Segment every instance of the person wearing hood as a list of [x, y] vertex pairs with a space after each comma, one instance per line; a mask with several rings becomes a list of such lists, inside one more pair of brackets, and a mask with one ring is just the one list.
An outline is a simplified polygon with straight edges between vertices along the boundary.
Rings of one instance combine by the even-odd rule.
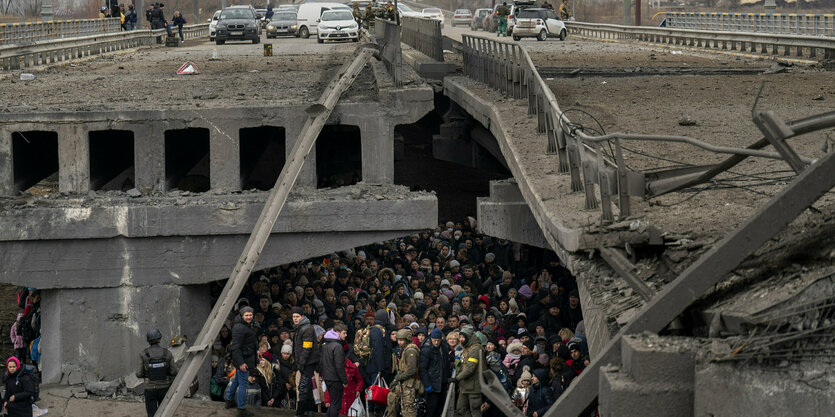
[[6, 372], [3, 376], [3, 382], [5, 386], [5, 393], [3, 397], [3, 410], [9, 417], [32, 417], [33, 413], [32, 408], [32, 400], [35, 393], [35, 389], [34, 384], [28, 374], [24, 373], [20, 362], [16, 357], [12, 356], [6, 360]]
[[312, 379], [316, 368], [320, 360], [320, 356], [318, 347], [316, 334], [310, 321], [304, 314], [304, 309], [295, 306], [292, 310], [292, 319], [294, 324], [293, 353], [299, 370], [301, 375], [298, 387], [299, 396], [295, 415], [298, 416], [304, 415], [308, 411], [313, 411], [315, 407], [313, 395]]
[[420, 363], [420, 350], [411, 340], [412, 334], [410, 329], [399, 329], [396, 334], [397, 343], [402, 350], [396, 366], [397, 374], [391, 384], [391, 391], [387, 399], [386, 417], [395, 417], [401, 415], [405, 417], [416, 417], [415, 398], [424, 390], [419, 373]]
[[475, 334], [472, 326], [465, 326], [461, 332], [459, 341], [464, 346], [464, 350], [462, 354], [462, 360], [456, 364], [456, 376], [450, 378], [450, 382], [458, 385], [459, 392], [456, 407], [456, 414], [462, 416], [482, 417], [481, 407], [482, 403], [481, 390], [479, 375], [480, 370], [479, 363], [483, 356], [483, 348]]
[[375, 313], [375, 326], [371, 326], [369, 337], [371, 347], [371, 351], [366, 368], [366, 375], [364, 376], [368, 385], [372, 385], [378, 374], [389, 381], [391, 370], [391, 344], [387, 342], [388, 336], [389, 316], [387, 310], [381, 309]]
[[426, 405], [426, 416], [437, 416], [441, 415], [444, 399], [443, 393], [445, 389], [450, 370], [449, 349], [444, 340], [442, 331], [436, 327], [431, 333], [429, 339], [422, 344], [421, 350], [420, 367], [420, 374], [425, 391]]
[[236, 368], [235, 377], [230, 386], [226, 400], [226, 408], [231, 408], [237, 405], [238, 411], [238, 416], [253, 416], [252, 412], [246, 409], [246, 395], [249, 384], [248, 378], [250, 370], [254, 371], [257, 365], [256, 361], [257, 345], [256, 335], [252, 327], [254, 312], [252, 307], [246, 306], [240, 309], [241, 314], [235, 318], [235, 322], [232, 329], [232, 339], [230, 343], [230, 352], [233, 364]]
[[547, 384], [547, 373], [545, 369], [536, 369], [532, 371], [531, 382], [531, 387], [527, 399], [526, 415], [530, 417], [540, 417], [544, 415], [554, 401], [552, 392], [550, 388]]
[[324, 335], [324, 343], [322, 348], [321, 369], [321, 375], [325, 382], [330, 399], [330, 405], [327, 411], [328, 417], [337, 417], [342, 407], [343, 391], [348, 384], [348, 378], [346, 370], [346, 359], [343, 346], [344, 341], [348, 333], [347, 328], [344, 324], [338, 323]]

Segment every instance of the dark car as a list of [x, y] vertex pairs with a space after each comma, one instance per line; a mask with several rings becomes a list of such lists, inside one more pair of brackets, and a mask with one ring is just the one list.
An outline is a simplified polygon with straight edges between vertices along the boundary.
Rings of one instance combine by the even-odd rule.
[[266, 25], [266, 38], [275, 38], [280, 35], [295, 35], [296, 31], [297, 15], [295, 12], [285, 11], [277, 11]]
[[222, 9], [216, 28], [215, 40], [217, 45], [223, 45], [226, 41], [233, 40], [249, 40], [254, 44], [260, 43], [261, 30], [260, 19], [251, 6], [233, 6]]

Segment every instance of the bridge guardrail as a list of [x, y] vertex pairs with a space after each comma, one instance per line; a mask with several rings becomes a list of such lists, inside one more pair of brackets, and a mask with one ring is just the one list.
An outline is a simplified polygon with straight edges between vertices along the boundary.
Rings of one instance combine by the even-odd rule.
[[[150, 30], [146, 29], [106, 34], [53, 40], [29, 45], [0, 46], [0, 70], [17, 70], [36, 66], [56, 63], [104, 53], [150, 45], [158, 39], [166, 36], [166, 29]], [[184, 26], [183, 33], [185, 37], [194, 38], [208, 36], [208, 23]]]
[[38, 22], [25, 22], [0, 24], [0, 46], [12, 45], [58, 39], [78, 37], [97, 34], [115, 33], [120, 31], [120, 18], [101, 18], [99, 19], [81, 19]]
[[402, 23], [401, 41], [433, 59], [440, 62], [444, 61], [443, 53], [441, 21], [433, 19], [412, 17], [405, 16], [401, 19]]
[[[559, 172], [571, 174], [571, 191], [585, 191], [585, 209], [594, 209], [598, 207], [594, 184], [598, 185], [603, 221], [614, 221], [612, 206], [613, 196], [617, 196], [621, 219], [630, 215], [630, 196], [644, 197], [644, 174], [626, 169], [621, 155], [617, 164], [604, 153], [602, 142], [589, 142], [591, 146], [583, 141], [595, 139], [575, 127], [560, 108], [553, 93], [541, 77], [526, 49], [517, 43], [470, 35], [463, 35], [463, 68], [465, 76], [486, 84], [509, 97], [528, 100], [528, 114], [537, 117], [537, 133], [547, 133], [547, 151], [559, 155]], [[617, 150], [620, 156], [619, 143], [615, 140]]]
[[403, 64], [400, 27], [396, 22], [385, 19], [379, 18], [375, 21], [374, 30], [379, 53], [388, 71], [392, 76], [395, 86], [402, 86], [403, 82]]
[[835, 37], [835, 14], [783, 14], [749, 13], [690, 12], [666, 12], [666, 25], [671, 28], [742, 32], [754, 32]]
[[607, 39], [624, 39], [719, 50], [759, 53], [775, 55], [792, 56], [792, 49], [796, 57], [818, 58], [822, 51], [822, 59], [835, 59], [835, 38], [819, 36], [807, 36], [763, 33], [681, 29], [657, 27], [641, 27], [579, 22], [565, 22], [570, 33], [587, 37]]

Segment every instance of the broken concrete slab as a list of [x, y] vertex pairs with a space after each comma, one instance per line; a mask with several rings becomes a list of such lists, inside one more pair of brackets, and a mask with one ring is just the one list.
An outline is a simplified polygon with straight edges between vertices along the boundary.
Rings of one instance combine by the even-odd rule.
[[93, 395], [104, 397], [112, 396], [116, 393], [118, 389], [122, 384], [122, 379], [115, 379], [117, 380], [107, 381], [93, 382], [85, 384], [85, 388], [87, 392]]

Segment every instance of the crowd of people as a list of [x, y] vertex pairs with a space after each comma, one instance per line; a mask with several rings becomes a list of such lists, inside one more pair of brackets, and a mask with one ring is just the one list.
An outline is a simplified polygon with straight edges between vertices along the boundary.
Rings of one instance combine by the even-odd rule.
[[479, 371], [492, 372], [514, 402], [527, 416], [540, 417], [589, 362], [581, 308], [574, 278], [550, 251], [538, 261], [529, 258], [527, 247], [478, 234], [472, 218], [455, 222], [443, 222], [433, 231], [254, 273], [214, 344], [212, 398], [238, 408], [240, 415], [251, 415], [246, 406], [295, 408], [297, 416], [317, 409], [331, 416], [348, 415], [357, 398], [365, 400], [367, 388], [387, 382], [391, 390], [386, 403], [369, 402], [369, 415], [439, 416], [448, 388], [456, 386], [458, 411], [465, 415], [504, 415], [482, 396]]
[[40, 291], [34, 288], [22, 288], [18, 290], [17, 303], [19, 312], [15, 321], [11, 326], [10, 335], [14, 350], [14, 355], [9, 357], [5, 362], [5, 371], [2, 375], [2, 383], [5, 388], [3, 399], [3, 413], [11, 417], [31, 417], [33, 413], [33, 403], [38, 400], [39, 392], [40, 373], [38, 367], [40, 359], [41, 321], [41, 304]]
[[[173, 28], [177, 27], [180, 41], [184, 43], [183, 27], [187, 22], [183, 15], [180, 11], [175, 11], [170, 22], [165, 18], [165, 7], [164, 3], [152, 3], [145, 12], [145, 19], [149, 24], [151, 29], [166, 29], [168, 36], [173, 37]], [[138, 15], [133, 4], [126, 5], [122, 4], [109, 7], [102, 5], [98, 18], [107, 18], [116, 17], [120, 19], [120, 29], [123, 31], [131, 31], [136, 29], [139, 20]]]

